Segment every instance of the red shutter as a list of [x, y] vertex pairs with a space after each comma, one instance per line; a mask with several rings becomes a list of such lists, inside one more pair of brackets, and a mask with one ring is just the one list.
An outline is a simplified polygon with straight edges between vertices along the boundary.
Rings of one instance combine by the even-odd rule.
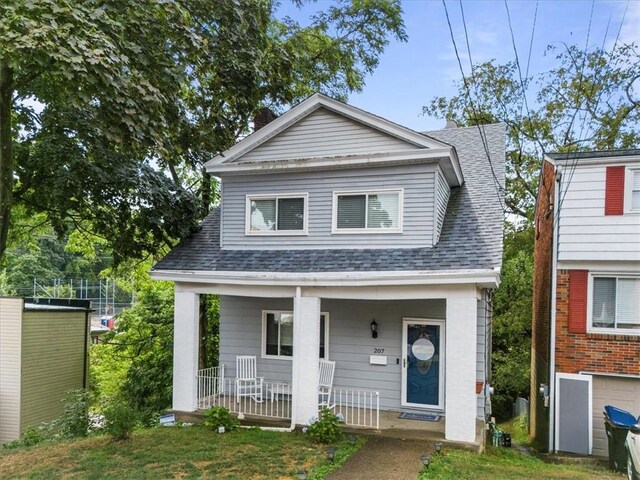
[[624, 195], [624, 186], [625, 166], [613, 166], [606, 168], [606, 179], [605, 202], [605, 215], [623, 215]]
[[569, 316], [568, 329], [570, 333], [586, 333], [587, 299], [587, 270], [569, 270]]

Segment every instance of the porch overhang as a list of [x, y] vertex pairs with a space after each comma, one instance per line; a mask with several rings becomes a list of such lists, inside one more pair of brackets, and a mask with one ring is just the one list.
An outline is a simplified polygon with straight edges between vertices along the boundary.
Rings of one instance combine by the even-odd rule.
[[282, 287], [286, 288], [305, 287], [332, 288], [357, 287], [414, 287], [474, 284], [481, 288], [498, 288], [500, 281], [500, 269], [488, 269], [423, 271], [400, 271], [350, 272], [252, 272], [173, 270], [153, 270], [149, 273], [154, 280], [164, 280], [194, 284], [213, 284], [222, 286], [267, 287]]

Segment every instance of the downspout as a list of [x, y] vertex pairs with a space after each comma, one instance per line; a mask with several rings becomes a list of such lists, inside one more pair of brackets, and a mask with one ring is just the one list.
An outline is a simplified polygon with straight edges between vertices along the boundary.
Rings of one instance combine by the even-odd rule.
[[551, 264], [552, 268], [551, 303], [550, 334], [550, 354], [549, 377], [549, 451], [553, 453], [556, 449], [555, 444], [555, 366], [556, 330], [556, 304], [557, 282], [557, 264], [559, 225], [559, 202], [562, 176], [562, 172], [560, 166], [556, 166], [553, 213], [553, 243]]

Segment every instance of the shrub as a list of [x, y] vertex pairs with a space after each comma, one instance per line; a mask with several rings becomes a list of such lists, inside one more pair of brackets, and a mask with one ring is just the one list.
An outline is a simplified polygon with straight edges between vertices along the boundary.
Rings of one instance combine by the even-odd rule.
[[217, 431], [219, 427], [224, 427], [225, 431], [231, 431], [236, 429], [240, 423], [238, 419], [230, 413], [229, 409], [222, 407], [212, 407], [205, 412], [205, 418], [204, 425]]
[[63, 411], [59, 418], [52, 422], [52, 427], [58, 430], [61, 437], [69, 438], [86, 436], [89, 428], [89, 395], [87, 391], [82, 389], [68, 391], [64, 400], [64, 404]]
[[41, 428], [36, 429], [32, 427], [28, 427], [21, 435], [20, 439], [4, 443], [2, 446], [4, 448], [11, 449], [15, 448], [32, 446], [42, 442], [42, 441], [46, 440], [46, 436], [43, 432], [43, 429]]
[[341, 439], [343, 435], [342, 431], [339, 426], [342, 422], [341, 419], [328, 408], [323, 408], [320, 413], [320, 418], [308, 427], [307, 431], [315, 441], [325, 444], [333, 443]]
[[118, 441], [128, 439], [130, 435], [137, 425], [139, 418], [137, 410], [133, 408], [123, 399], [114, 399], [105, 408], [103, 412], [105, 419], [104, 429], [114, 440]]

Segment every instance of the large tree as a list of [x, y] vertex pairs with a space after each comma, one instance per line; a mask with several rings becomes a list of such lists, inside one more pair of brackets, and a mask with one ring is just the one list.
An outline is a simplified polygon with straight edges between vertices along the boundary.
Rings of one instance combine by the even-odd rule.
[[0, 5], [0, 259], [5, 251], [13, 205], [21, 205], [31, 212], [43, 212], [58, 233], [72, 226], [106, 238], [112, 247], [115, 261], [154, 252], [180, 238], [205, 214], [212, 199], [212, 183], [201, 170], [203, 162], [232, 145], [247, 130], [255, 110], [264, 105], [280, 110], [318, 90], [343, 99], [351, 91], [360, 90], [390, 38], [406, 39], [398, 0], [340, 1], [315, 15], [303, 26], [289, 18], [279, 18], [270, 0], [213, 1], [209, 0], [5, 0]]
[[458, 93], [450, 98], [436, 97], [423, 109], [426, 114], [455, 120], [461, 125], [470, 126], [501, 122], [507, 125], [507, 172], [505, 205], [507, 212], [532, 222], [541, 158], [545, 152], [637, 147], [640, 143], [640, 56], [636, 45], [619, 44], [611, 50], [599, 49], [585, 51], [575, 46], [548, 47], [547, 54], [555, 56], [555, 66], [548, 71], [534, 76], [524, 77], [518, 62], [499, 64], [494, 60], [476, 65], [469, 76], [458, 84]]

